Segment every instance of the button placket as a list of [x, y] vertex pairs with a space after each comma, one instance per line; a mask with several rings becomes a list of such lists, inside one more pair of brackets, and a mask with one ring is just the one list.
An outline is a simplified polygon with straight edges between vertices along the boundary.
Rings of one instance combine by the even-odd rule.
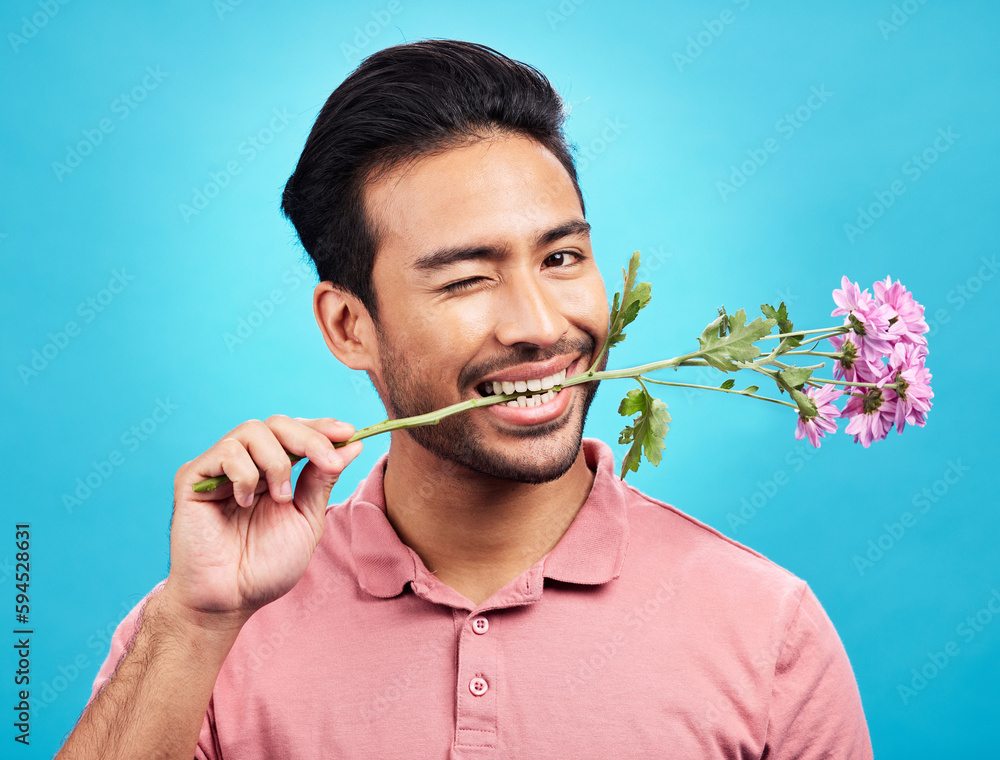
[[475, 615], [465, 621], [460, 630], [457, 681], [457, 705], [455, 745], [483, 748], [497, 746], [497, 691], [501, 687], [498, 669], [498, 641], [495, 628], [485, 615]]

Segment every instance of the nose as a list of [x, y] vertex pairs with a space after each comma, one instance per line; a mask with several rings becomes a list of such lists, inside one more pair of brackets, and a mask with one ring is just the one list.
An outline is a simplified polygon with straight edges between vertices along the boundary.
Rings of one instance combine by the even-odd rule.
[[502, 311], [495, 333], [498, 340], [505, 345], [513, 345], [519, 343], [530, 343], [544, 348], [555, 343], [569, 330], [569, 322], [563, 314], [554, 289], [544, 281], [538, 273], [517, 269], [511, 276], [505, 287], [506, 291], [501, 307]]

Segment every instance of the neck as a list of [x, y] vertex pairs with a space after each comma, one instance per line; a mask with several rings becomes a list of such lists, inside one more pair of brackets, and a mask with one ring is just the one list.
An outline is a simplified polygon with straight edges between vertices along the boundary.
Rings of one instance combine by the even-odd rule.
[[430, 572], [477, 605], [536, 563], [557, 544], [590, 494], [596, 473], [587, 466], [583, 445], [570, 468], [560, 477], [545, 484], [526, 484], [488, 476], [445, 461], [413, 442], [394, 435], [384, 475], [384, 488], [388, 519], [402, 542], [416, 552]]

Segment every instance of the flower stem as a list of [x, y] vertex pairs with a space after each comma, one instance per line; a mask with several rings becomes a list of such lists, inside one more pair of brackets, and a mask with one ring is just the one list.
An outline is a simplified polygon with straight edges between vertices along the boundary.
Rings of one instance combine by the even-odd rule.
[[[773, 335], [768, 335], [764, 336], [759, 340], [775, 339], [808, 334], [825, 333], [829, 332], [832, 336], [849, 330], [851, 326], [843, 326], [838, 328], [823, 328], [808, 330], [797, 330], [787, 333], [781, 333]], [[821, 340], [819, 338], [811, 340]]]
[[831, 384], [855, 387], [863, 387], [872, 388], [876, 387], [896, 389], [897, 383], [887, 383], [881, 386], [876, 383], [867, 383], [847, 381], [841, 381], [832, 379], [810, 378], [808, 382], [813, 385], [819, 387], [824, 384]]
[[638, 378], [639, 379], [656, 384], [677, 387], [682, 387], [715, 391], [720, 391], [758, 399], [786, 406], [797, 409], [796, 405], [786, 402], [764, 396], [754, 394], [750, 394], [743, 391], [732, 389], [727, 389], [715, 386], [711, 386], [656, 380], [648, 377]]
[[[591, 367], [587, 371], [566, 379], [561, 385], [555, 385], [552, 389], [556, 391], [575, 385], [602, 380], [631, 378], [638, 379], [640, 383], [645, 379], [658, 384], [726, 391], [792, 407], [796, 405], [763, 396], [707, 386], [673, 383], [643, 378], [644, 373], [683, 366], [704, 366], [709, 364], [701, 358], [701, 351], [695, 351], [673, 358], [624, 369], [599, 371], [595, 370], [607, 348], [606, 344]], [[515, 399], [520, 393], [494, 395], [466, 400], [428, 413], [400, 419], [387, 419], [379, 423], [357, 430], [348, 440], [333, 442], [334, 448], [341, 448], [353, 442], [386, 432], [440, 423], [442, 419], [465, 411]], [[775, 373], [765, 370], [761, 364], [774, 362], [774, 351], [753, 362], [734, 362], [741, 367], [750, 369], [773, 378]], [[196, 483], [193, 489], [198, 492], [210, 491], [229, 480], [227, 476], [223, 475]], [[793, 335], [825, 333], [836, 334], [845, 330], [839, 328], [831, 332], [830, 328], [824, 328], [763, 337], [769, 338]], [[301, 458], [290, 454], [293, 464]]]
[[783, 354], [785, 356], [803, 355], [810, 356], [818, 356], [839, 359], [844, 355], [841, 353], [821, 352], [810, 350], [806, 350], [804, 351], [790, 351]]

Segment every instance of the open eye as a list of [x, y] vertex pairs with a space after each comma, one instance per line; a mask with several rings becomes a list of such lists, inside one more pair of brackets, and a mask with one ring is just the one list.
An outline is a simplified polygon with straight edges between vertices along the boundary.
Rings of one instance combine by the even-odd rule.
[[[545, 260], [548, 260], [557, 256], [566, 257], [567, 255], [571, 255], [576, 258], [570, 265], [573, 263], [577, 263], [585, 259], [585, 256], [577, 252], [568, 250], [564, 251], [559, 251], [552, 254]], [[567, 268], [567, 266], [559, 266], [555, 268]]]

